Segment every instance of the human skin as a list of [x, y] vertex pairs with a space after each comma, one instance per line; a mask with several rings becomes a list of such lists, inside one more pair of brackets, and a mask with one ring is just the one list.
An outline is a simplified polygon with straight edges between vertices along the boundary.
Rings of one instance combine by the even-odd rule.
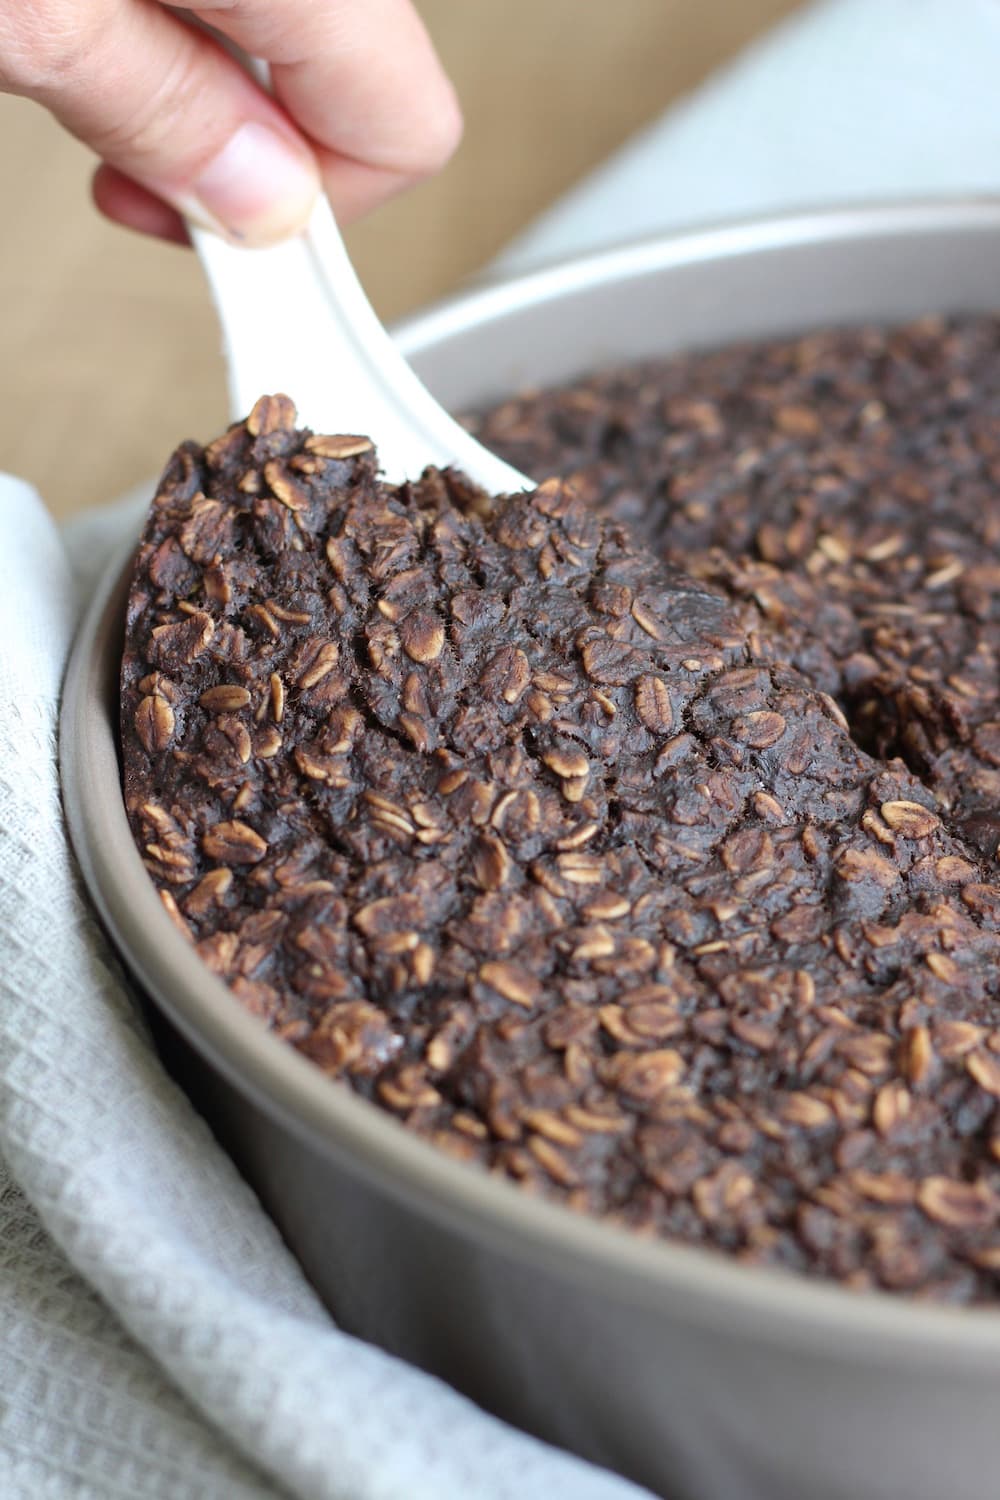
[[[97, 207], [112, 220], [160, 237], [184, 241], [184, 218], [193, 219], [240, 243], [263, 246], [300, 229], [321, 186], [345, 223], [444, 165], [461, 137], [461, 117], [454, 93], [410, 0], [181, 0], [170, 6], [147, 0], [0, 0], [0, 89], [36, 100], [101, 157], [92, 186]], [[259, 86], [225, 51], [220, 36], [269, 63], [272, 95]]]

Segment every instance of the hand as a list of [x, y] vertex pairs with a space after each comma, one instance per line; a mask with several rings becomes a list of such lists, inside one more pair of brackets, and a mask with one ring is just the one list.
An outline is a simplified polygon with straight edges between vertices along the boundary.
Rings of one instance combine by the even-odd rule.
[[[104, 160], [94, 176], [94, 200], [108, 218], [168, 239], [184, 240], [183, 214], [243, 243], [265, 245], [301, 228], [322, 182], [341, 221], [351, 220], [445, 163], [462, 131], [458, 105], [421, 22], [407, 0], [178, 0], [169, 8], [157, 0], [0, 0], [0, 90], [30, 97], [42, 104]], [[248, 52], [270, 62], [274, 99], [259, 88], [214, 39], [188, 21], [208, 22]]]

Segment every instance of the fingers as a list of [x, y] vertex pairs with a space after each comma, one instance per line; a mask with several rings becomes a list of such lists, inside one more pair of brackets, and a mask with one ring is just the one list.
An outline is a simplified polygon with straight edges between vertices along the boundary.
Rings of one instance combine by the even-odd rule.
[[[409, 0], [205, 0], [173, 6], [215, 26], [246, 50], [272, 63], [273, 100], [211, 39], [154, 0], [38, 0], [29, 5], [0, 0], [0, 88], [37, 99], [101, 156], [110, 169], [95, 178], [94, 200], [110, 218], [168, 238], [181, 239], [180, 213], [246, 244], [270, 244], [304, 225], [322, 179], [341, 219], [352, 219], [442, 165], [457, 145], [462, 123], [453, 91]], [[154, 199], [175, 210], [163, 214]]]
[[186, 246], [189, 240], [184, 221], [179, 213], [140, 185], [108, 165], [102, 163], [93, 176], [92, 193], [95, 204], [106, 217], [138, 232]]
[[0, 87], [37, 99], [118, 172], [98, 177], [94, 192], [101, 207], [134, 226], [175, 233], [176, 219], [157, 219], [148, 200], [123, 186], [122, 175], [178, 211], [245, 243], [266, 244], [295, 231], [305, 222], [321, 182], [315, 155], [279, 104], [269, 98], [215, 42], [149, 0], [34, 0], [33, 5], [0, 6]]
[[316, 148], [327, 189], [342, 221], [357, 216], [409, 184], [439, 169], [452, 154], [461, 136], [461, 116], [455, 94], [410, 0], [202, 0], [182, 5], [223, 32], [246, 51], [269, 61], [275, 95]]

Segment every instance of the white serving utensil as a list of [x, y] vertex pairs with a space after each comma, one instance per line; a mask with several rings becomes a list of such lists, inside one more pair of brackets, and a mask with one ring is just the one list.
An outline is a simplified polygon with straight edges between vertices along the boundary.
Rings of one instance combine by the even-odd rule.
[[321, 432], [365, 434], [375, 442], [383, 474], [392, 482], [417, 478], [427, 465], [455, 466], [492, 493], [511, 492], [533, 487], [528, 478], [484, 448], [440, 406], [399, 353], [368, 300], [351, 263], [327, 199], [319, 199], [305, 233], [272, 248], [251, 249], [235, 246], [196, 226], [190, 226], [191, 236], [209, 281], [223, 333], [229, 376], [230, 406], [233, 420], [243, 420], [261, 394], [283, 392], [295, 400], [301, 422]]

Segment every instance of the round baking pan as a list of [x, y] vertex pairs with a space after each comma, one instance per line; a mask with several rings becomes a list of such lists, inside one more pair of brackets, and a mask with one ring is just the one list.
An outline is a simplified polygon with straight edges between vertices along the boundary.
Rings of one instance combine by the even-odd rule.
[[[288, 1243], [341, 1325], [437, 1373], [504, 1417], [679, 1500], [978, 1500], [1000, 1471], [1000, 1314], [989, 1310], [938, 1307], [741, 1266], [720, 1255], [640, 1238], [543, 1201], [440, 1153], [270, 1035], [205, 967], [167, 918], [132, 842], [122, 801], [117, 753], [117, 683], [129, 558], [119, 560], [97, 592], [78, 637], [65, 684], [60, 750], [67, 817], [86, 884], [126, 965], [162, 1020], [160, 1030], [177, 1072], [277, 1221]], [[1000, 308], [1000, 204], [966, 201], [821, 212], [644, 242], [469, 291], [398, 329], [401, 346], [435, 393], [455, 410], [498, 399], [521, 386], [556, 382], [607, 364], [823, 326]]]

